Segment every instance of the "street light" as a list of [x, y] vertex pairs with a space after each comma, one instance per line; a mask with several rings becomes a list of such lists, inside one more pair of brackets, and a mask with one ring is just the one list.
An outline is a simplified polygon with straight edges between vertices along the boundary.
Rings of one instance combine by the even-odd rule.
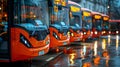
[[110, 12], [111, 5], [110, 4], [110, 0], [108, 0], [108, 7], [107, 5], [108, 10], [108, 14], [111, 19]]
[[108, 4], [107, 8], [109, 9], [110, 7]]

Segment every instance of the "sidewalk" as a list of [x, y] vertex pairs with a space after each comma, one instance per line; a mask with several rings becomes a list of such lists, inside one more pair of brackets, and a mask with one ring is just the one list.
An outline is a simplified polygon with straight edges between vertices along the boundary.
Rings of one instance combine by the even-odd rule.
[[49, 62], [52, 60], [54, 60], [54, 59], [62, 54], [63, 54], [63, 52], [55, 53], [50, 52], [46, 54], [45, 55], [36, 57], [32, 59], [31, 67], [43, 67]]

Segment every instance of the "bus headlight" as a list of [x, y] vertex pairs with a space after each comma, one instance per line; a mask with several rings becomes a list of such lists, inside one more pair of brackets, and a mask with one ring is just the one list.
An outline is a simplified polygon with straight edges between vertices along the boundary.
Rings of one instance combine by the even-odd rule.
[[56, 33], [54, 32], [53, 31], [53, 36], [57, 39], [59, 40], [60, 39]]
[[103, 31], [103, 33], [106, 33], [106, 31]]
[[93, 34], [92, 30], [91, 33], [92, 34]]
[[84, 32], [84, 36], [86, 33], [87, 32]]
[[32, 46], [25, 36], [21, 35], [20, 36], [20, 42], [29, 48], [32, 47]]
[[109, 34], [111, 34], [111, 31], [109, 31]]
[[120, 33], [118, 32], [120, 31], [116, 31], [116, 34]]
[[95, 31], [95, 35], [96, 34], [99, 32]]
[[46, 43], [47, 46], [50, 42], [50, 40], [47, 40]]
[[70, 32], [67, 32], [67, 35], [70, 36]]
[[83, 35], [83, 32], [81, 32], [81, 35]]
[[73, 32], [72, 34], [71, 32], [71, 36], [74, 36]]
[[105, 34], [106, 32], [107, 31], [102, 31], [102, 34]]

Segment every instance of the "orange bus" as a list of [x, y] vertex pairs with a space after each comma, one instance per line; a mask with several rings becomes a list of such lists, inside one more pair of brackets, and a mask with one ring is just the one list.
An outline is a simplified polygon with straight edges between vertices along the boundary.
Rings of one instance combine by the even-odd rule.
[[67, 3], [68, 3], [67, 0], [62, 1], [60, 0], [49, 0], [49, 9], [50, 23], [49, 29], [50, 33], [50, 49], [51, 51], [55, 51], [55, 52], [59, 50], [59, 46], [62, 46], [70, 44], [69, 43], [70, 36], [69, 33], [69, 8], [66, 7]]
[[81, 17], [82, 19], [81, 6], [80, 5], [74, 2], [70, 1], [68, 1], [68, 5], [70, 9], [70, 42], [80, 41], [82, 38], [81, 32], [82, 26], [82, 21]]
[[103, 20], [102, 25], [102, 35], [105, 36], [103, 35], [108, 35], [109, 33], [109, 16], [105, 14], [102, 14], [102, 22]]
[[83, 21], [82, 26], [83, 37], [82, 40], [85, 41], [86, 41], [86, 40], [91, 38], [92, 25], [92, 21], [91, 10], [90, 10], [86, 8], [81, 8], [82, 10], [82, 23]]
[[97, 12], [93, 12], [92, 10], [92, 38], [99, 38], [102, 34], [102, 17], [101, 13]]
[[48, 14], [47, 10], [48, 6], [47, 0], [3, 0], [6, 2], [4, 2], [6, 6], [3, 7], [8, 9], [6, 10], [2, 10], [7, 13], [3, 16], [2, 21], [1, 23], [0, 21], [0, 62], [9, 62], [22, 61], [30, 59], [34, 57], [46, 54], [49, 50], [49, 42], [50, 42], [48, 26], [49, 23]]

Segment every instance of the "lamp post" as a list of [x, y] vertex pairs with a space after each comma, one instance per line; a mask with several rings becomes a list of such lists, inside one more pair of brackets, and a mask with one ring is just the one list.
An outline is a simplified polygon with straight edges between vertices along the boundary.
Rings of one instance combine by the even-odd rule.
[[1, 0], [2, 5], [1, 6], [1, 12], [3, 16], [3, 0]]
[[111, 19], [110, 7], [111, 7], [110, 4], [110, 0], [108, 0], [108, 7], [107, 5], [108, 10], [108, 14]]
[[[111, 18], [111, 13], [110, 12], [111, 8], [110, 4], [110, 0], [108, 0], [108, 6], [107, 4], [108, 14], [109, 18]], [[111, 31], [110, 25], [111, 26], [109, 22], [109, 25], [108, 25], [110, 29], [108, 30]], [[109, 32], [109, 34], [110, 34], [110, 33]]]

